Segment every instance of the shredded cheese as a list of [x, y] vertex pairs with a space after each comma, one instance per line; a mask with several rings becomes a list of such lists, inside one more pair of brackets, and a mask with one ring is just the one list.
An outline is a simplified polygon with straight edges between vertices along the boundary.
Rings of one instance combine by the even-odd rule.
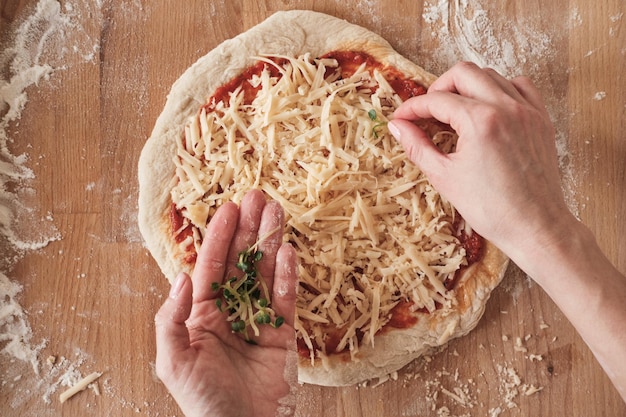
[[76, 394], [85, 389], [103, 374], [98, 372], [93, 372], [79, 381], [74, 385], [67, 390], [60, 394], [59, 399], [61, 403], [63, 403]]
[[[249, 82], [260, 89], [253, 101], [246, 105], [242, 89], [236, 88], [227, 100], [211, 103], [190, 120], [179, 142], [175, 159], [177, 180], [172, 192], [172, 200], [182, 215], [200, 232], [193, 236], [198, 248], [206, 224], [218, 206], [229, 200], [239, 202], [248, 190], [257, 188], [281, 203], [286, 212], [288, 228], [286, 237], [296, 248], [300, 262], [296, 329], [299, 337], [310, 350], [312, 360], [347, 348], [355, 356], [362, 343], [374, 344], [374, 336], [390, 319], [394, 307], [402, 300], [412, 302], [414, 311], [421, 309], [436, 310], [436, 304], [449, 305], [454, 299], [444, 285], [465, 262], [465, 252], [453, 231], [454, 209], [431, 186], [421, 171], [404, 156], [401, 146], [380, 126], [401, 102], [381, 72], [361, 66], [353, 75], [341, 79], [337, 61], [330, 59], [315, 59], [304, 55], [297, 58], [264, 56], [260, 58], [268, 67]], [[435, 142], [445, 151], [451, 150], [457, 137], [447, 131], [435, 136]], [[277, 67], [282, 75], [271, 76], [269, 66]], [[369, 110], [376, 110], [377, 121], [368, 117]], [[286, 64], [278, 65], [278, 58], [286, 60]]]

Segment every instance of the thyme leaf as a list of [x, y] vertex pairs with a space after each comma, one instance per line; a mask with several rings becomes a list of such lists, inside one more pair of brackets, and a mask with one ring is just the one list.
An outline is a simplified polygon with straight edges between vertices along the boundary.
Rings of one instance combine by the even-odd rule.
[[380, 120], [375, 109], [372, 109], [368, 111], [368, 117], [369, 117], [371, 121], [375, 122], [377, 123], [373, 126], [372, 131], [373, 136], [377, 139], [379, 138], [379, 130], [386, 126], [387, 126], [388, 122]]

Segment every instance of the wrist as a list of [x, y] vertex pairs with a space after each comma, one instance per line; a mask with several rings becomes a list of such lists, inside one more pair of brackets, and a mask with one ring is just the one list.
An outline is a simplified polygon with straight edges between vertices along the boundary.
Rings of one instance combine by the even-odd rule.
[[551, 269], [574, 266], [577, 260], [585, 259], [590, 249], [596, 247], [595, 238], [586, 226], [576, 219], [567, 209], [552, 216], [542, 216], [543, 221], [531, 225], [522, 223], [525, 229], [513, 232], [507, 238], [494, 242], [499, 247], [510, 257], [513, 262], [543, 287], [546, 281], [562, 275]]

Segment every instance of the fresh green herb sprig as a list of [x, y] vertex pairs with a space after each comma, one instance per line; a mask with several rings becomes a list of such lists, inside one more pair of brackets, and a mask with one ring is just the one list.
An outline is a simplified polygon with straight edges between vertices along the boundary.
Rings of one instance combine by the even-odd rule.
[[276, 315], [270, 305], [268, 287], [257, 269], [256, 263], [262, 259], [264, 253], [258, 249], [258, 242], [244, 251], [239, 252], [236, 268], [243, 272], [243, 276], [230, 278], [223, 283], [213, 282], [210, 287], [214, 291], [222, 291], [222, 297], [216, 300], [216, 305], [221, 312], [228, 312], [227, 320], [231, 323], [231, 327], [233, 332], [242, 334], [247, 342], [254, 344], [249, 332], [249, 327], [256, 338], [260, 335], [259, 325], [269, 325], [274, 328], [279, 328], [284, 322], [284, 318]]
[[372, 131], [373, 136], [377, 139], [379, 138], [379, 130], [384, 127], [387, 126], [388, 122], [380, 120], [375, 109], [372, 109], [368, 111], [368, 116], [373, 122], [377, 123], [373, 126]]

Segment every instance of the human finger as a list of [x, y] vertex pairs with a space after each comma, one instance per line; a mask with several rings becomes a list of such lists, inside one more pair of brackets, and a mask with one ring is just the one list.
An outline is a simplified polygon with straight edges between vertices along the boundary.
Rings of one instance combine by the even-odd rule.
[[272, 306], [277, 315], [281, 316], [285, 319], [285, 323], [291, 326], [294, 326], [295, 316], [296, 290], [298, 280], [297, 275], [297, 256], [294, 248], [288, 243], [283, 243], [278, 250], [276, 258], [276, 266], [272, 291]]
[[262, 279], [264, 279], [268, 288], [271, 289], [273, 284], [276, 264], [276, 258], [278, 251], [282, 244], [284, 221], [284, 212], [279, 202], [273, 201], [268, 201], [262, 212], [258, 233], [259, 241], [258, 249], [264, 254], [258, 264], [258, 270]]
[[478, 104], [476, 100], [447, 92], [434, 92], [428, 94], [414, 97], [401, 104], [393, 113], [393, 120], [396, 121], [400, 119], [408, 120], [412, 120], [434, 118], [441, 122], [449, 125], [459, 133], [462, 128], [463, 122], [467, 119], [469, 111]]
[[507, 79], [494, 69], [490, 68], [484, 68], [483, 71], [509, 96], [517, 101], [526, 101], [522, 95], [511, 81]]
[[156, 344], [157, 349], [156, 364], [156, 371], [161, 379], [169, 373], [169, 366], [173, 358], [181, 356], [181, 352], [186, 351], [190, 345], [189, 333], [185, 323], [189, 317], [192, 306], [192, 284], [189, 276], [184, 273], [180, 273], [170, 291], [169, 295], [155, 316]]
[[529, 103], [534, 107], [539, 110], [547, 116], [547, 110], [543, 99], [540, 92], [534, 85], [530, 78], [523, 76], [512, 78], [511, 82], [517, 90], [525, 99]]
[[470, 62], [460, 62], [439, 77], [428, 89], [428, 93], [437, 92], [448, 92], [462, 95], [466, 97], [473, 98], [485, 101], [492, 101], [494, 97], [500, 96], [503, 92], [498, 83], [486, 72], [475, 64]]
[[257, 239], [262, 213], [266, 203], [265, 197], [260, 190], [251, 190], [245, 194], [240, 205], [238, 222], [228, 254], [226, 272], [228, 277], [237, 276], [241, 275], [241, 271], [238, 271], [235, 266], [238, 261], [238, 257], [240, 252], [245, 250], [254, 244]]
[[408, 120], [399, 119], [395, 119], [388, 123], [389, 130], [402, 146], [407, 154], [408, 159], [418, 166], [429, 178], [437, 172], [439, 172], [445, 158], [446, 158], [436, 146], [428, 135], [420, 128]]
[[237, 226], [239, 215], [239, 210], [236, 204], [231, 202], [227, 202], [218, 208], [208, 225], [205, 234], [201, 247], [198, 254], [192, 277], [194, 291], [193, 295], [194, 303], [216, 298], [219, 294], [211, 289], [211, 284], [214, 282], [222, 283], [226, 267], [227, 258], [233, 237]]

